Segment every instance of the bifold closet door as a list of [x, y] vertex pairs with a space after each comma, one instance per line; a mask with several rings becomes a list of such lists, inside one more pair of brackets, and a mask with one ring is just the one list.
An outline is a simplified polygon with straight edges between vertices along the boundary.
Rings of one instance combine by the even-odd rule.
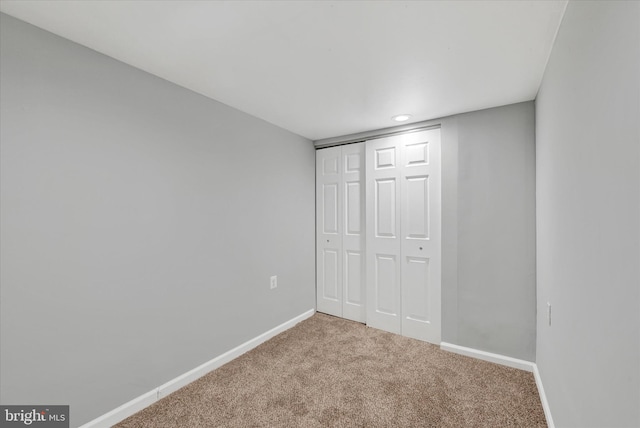
[[365, 149], [364, 142], [342, 146], [344, 207], [343, 211], [344, 225], [342, 258], [343, 262], [343, 317], [355, 321], [366, 322], [365, 297], [365, 222], [364, 217], [365, 187], [364, 183], [365, 165]]
[[401, 329], [400, 246], [400, 152], [399, 140], [392, 138], [383, 138], [366, 142], [366, 217], [367, 231], [366, 235], [367, 325], [394, 333], [401, 334]]
[[316, 151], [316, 223], [317, 231], [316, 238], [317, 246], [316, 250], [317, 266], [317, 310], [335, 316], [342, 316], [342, 260], [341, 256], [342, 246], [342, 200], [341, 147], [334, 147]]
[[366, 225], [367, 325], [434, 343], [440, 343], [440, 264], [441, 254], [440, 223], [440, 129], [433, 129], [373, 140], [366, 142]]
[[364, 238], [364, 142], [344, 146], [318, 150], [316, 154], [317, 260], [317, 311], [365, 323]]

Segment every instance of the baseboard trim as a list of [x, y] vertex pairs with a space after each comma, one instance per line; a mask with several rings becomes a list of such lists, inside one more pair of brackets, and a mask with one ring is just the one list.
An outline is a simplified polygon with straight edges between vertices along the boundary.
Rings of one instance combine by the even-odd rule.
[[541, 377], [538, 369], [537, 364], [534, 364], [533, 372], [535, 380], [541, 401], [545, 416], [547, 422], [548, 428], [555, 428], [555, 426], [552, 417], [551, 412], [547, 398], [544, 389]]
[[535, 363], [502, 355], [479, 350], [448, 343], [444, 342], [441, 342], [440, 349], [447, 351], [474, 358], [495, 363], [498, 364], [531, 372], [535, 371], [534, 370]]
[[177, 377], [162, 385], [158, 389], [158, 399], [163, 398], [192, 382], [213, 370], [220, 367], [245, 353], [263, 343], [282, 332], [292, 327], [301, 321], [308, 318], [314, 314], [316, 310], [312, 309], [258, 336], [215, 358]]
[[108, 428], [123, 420], [192, 382], [238, 357], [270, 339], [294, 326], [298, 323], [310, 317], [315, 313], [315, 309], [311, 309], [288, 321], [232, 349], [148, 392], [83, 425], [79, 428]]
[[441, 349], [447, 351], [474, 358], [527, 371], [533, 373], [548, 427], [555, 428], [548, 401], [544, 389], [541, 377], [536, 363], [501, 355], [448, 343], [441, 341]]
[[136, 398], [81, 426], [80, 428], [106, 428], [111, 427], [119, 422], [151, 405], [158, 400], [157, 395], [157, 388], [156, 388]]

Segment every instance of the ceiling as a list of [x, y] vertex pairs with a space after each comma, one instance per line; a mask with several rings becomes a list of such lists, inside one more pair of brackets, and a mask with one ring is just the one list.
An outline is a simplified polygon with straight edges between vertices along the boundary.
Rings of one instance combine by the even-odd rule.
[[127, 1], [1, 0], [0, 10], [8, 14], [313, 140], [339, 136], [397, 125], [390, 117], [402, 113], [410, 113], [412, 122], [535, 99], [557, 30], [566, 6], [566, 1], [191, 1]]

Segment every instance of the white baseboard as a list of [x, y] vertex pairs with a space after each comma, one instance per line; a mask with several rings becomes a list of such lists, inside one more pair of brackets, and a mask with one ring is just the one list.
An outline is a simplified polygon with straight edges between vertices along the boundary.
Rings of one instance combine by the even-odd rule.
[[534, 368], [533, 372], [539, 394], [544, 412], [547, 422], [548, 428], [554, 428], [555, 426], [552, 417], [551, 412], [547, 398], [544, 389], [538, 368], [536, 363], [534, 364]]
[[440, 349], [451, 352], [498, 364], [531, 372], [533, 372], [535, 363], [498, 354], [483, 351], [448, 343], [445, 342], [441, 342]]
[[443, 350], [494, 363], [531, 372], [533, 373], [548, 427], [555, 428], [552, 417], [549, 405], [538, 369], [535, 363], [498, 354], [491, 353], [448, 343], [442, 342], [440, 346]]
[[157, 395], [157, 388], [136, 398], [81, 426], [80, 428], [109, 428], [141, 410], [149, 406], [158, 400]]
[[315, 309], [310, 309], [302, 314], [244, 343], [193, 369], [146, 393], [91, 421], [81, 426], [80, 428], [108, 428], [147, 407], [162, 398], [216, 369], [247, 352], [268, 340], [294, 326], [298, 323], [310, 317], [315, 313]]

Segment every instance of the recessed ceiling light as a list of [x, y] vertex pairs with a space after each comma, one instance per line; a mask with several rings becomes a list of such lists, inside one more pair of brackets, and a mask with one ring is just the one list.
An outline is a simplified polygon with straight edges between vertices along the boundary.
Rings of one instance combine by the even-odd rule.
[[392, 120], [399, 122], [403, 122], [408, 120], [412, 116], [409, 114], [401, 114], [392, 117]]

